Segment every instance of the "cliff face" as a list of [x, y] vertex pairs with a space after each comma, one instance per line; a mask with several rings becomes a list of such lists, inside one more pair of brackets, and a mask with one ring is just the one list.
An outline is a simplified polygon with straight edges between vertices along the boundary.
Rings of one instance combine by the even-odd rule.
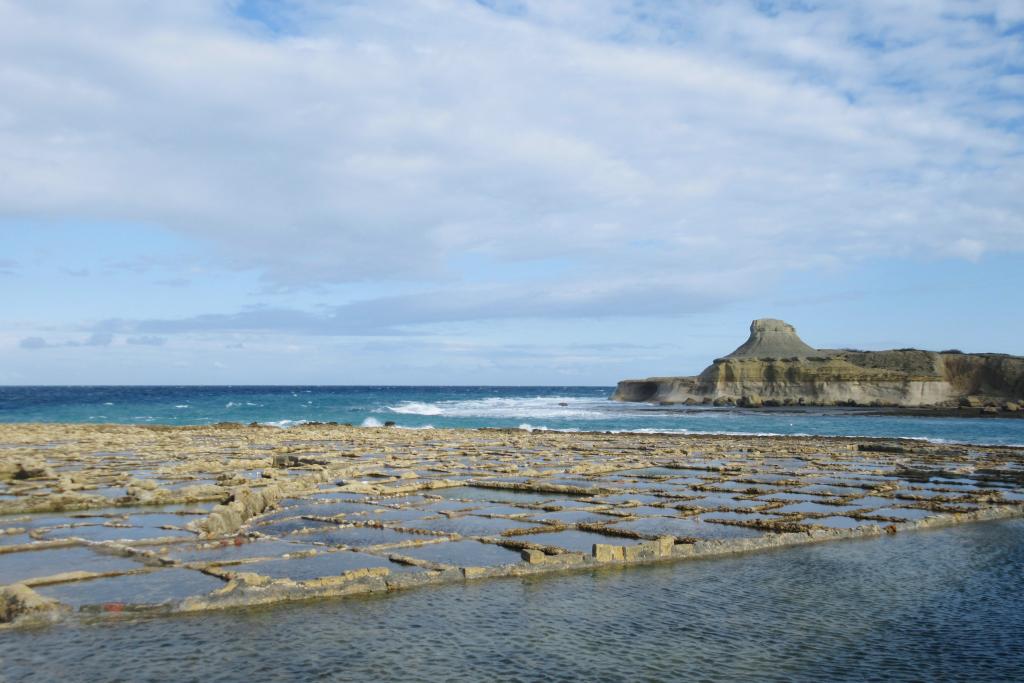
[[862, 405], [914, 407], [955, 405], [962, 401], [979, 406], [989, 403], [1008, 405], [1012, 410], [1024, 396], [1024, 358], [994, 354], [938, 353], [911, 349], [874, 352], [835, 350], [815, 350], [800, 340], [792, 326], [777, 320], [760, 320], [752, 322], [750, 338], [734, 352], [716, 360], [697, 377], [661, 377], [620, 382], [613, 396], [615, 400], [669, 403], [735, 403], [754, 407], [762, 405]]

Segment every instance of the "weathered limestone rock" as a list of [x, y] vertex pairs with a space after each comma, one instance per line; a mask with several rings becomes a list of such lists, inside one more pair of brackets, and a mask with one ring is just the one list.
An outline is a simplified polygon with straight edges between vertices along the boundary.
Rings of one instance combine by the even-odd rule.
[[959, 405], [974, 408], [1024, 401], [1024, 358], [999, 354], [965, 354], [957, 352], [931, 352], [912, 349], [872, 352], [844, 350], [815, 350], [800, 340], [793, 327], [777, 319], [754, 320], [748, 340], [732, 353], [715, 361], [697, 377], [658, 377], [620, 382], [613, 396], [615, 400], [692, 404], [709, 402], [719, 406], [734, 403], [748, 407], [779, 404], [918, 407]]
[[802, 341], [797, 335], [794, 327], [780, 320], [772, 319], [760, 319], [752, 322], [750, 326], [750, 335], [747, 341], [725, 358], [798, 358], [818, 355], [817, 351]]
[[22, 461], [0, 461], [0, 481], [27, 480], [41, 478], [56, 478], [54, 471], [44, 463], [34, 463]]
[[625, 557], [624, 547], [619, 545], [605, 544], [594, 544], [592, 551], [593, 558], [599, 562], [624, 561]]
[[667, 558], [672, 557], [675, 542], [674, 537], [664, 536], [654, 540], [626, 546], [607, 544], [594, 544], [592, 554], [595, 561], [602, 562], [617, 561], [635, 563]]
[[325, 465], [327, 461], [306, 457], [302, 457], [291, 454], [277, 454], [272, 457], [272, 466], [278, 468], [287, 468], [300, 467], [312, 465]]
[[45, 598], [23, 584], [14, 584], [0, 588], [0, 623], [9, 623], [17, 619], [30, 616], [43, 616], [56, 613], [64, 609], [57, 601]]
[[257, 488], [241, 487], [235, 490], [229, 503], [215, 506], [209, 515], [196, 526], [207, 536], [217, 536], [233, 534], [250, 518], [261, 513], [276, 504], [283, 497], [283, 492], [279, 484], [273, 484]]
[[[139, 541], [86, 542], [91, 551], [128, 556], [137, 561], [105, 567], [41, 565], [12, 598], [19, 625], [56, 617], [44, 606], [32, 613], [33, 586], [152, 573], [176, 566], [223, 580], [209, 592], [178, 602], [88, 604], [76, 613], [192, 611], [390, 591], [493, 577], [513, 577], [729, 555], [848, 538], [877, 536], [937, 525], [1024, 515], [1024, 452], [1020, 448], [941, 444], [893, 439], [706, 435], [527, 432], [515, 430], [380, 430], [307, 424], [292, 429], [86, 425], [0, 425], [7, 461], [30, 462], [35, 443], [63, 443], [46, 453], [47, 463], [89, 491], [127, 487], [136, 497], [70, 493], [56, 488], [57, 480], [20, 482], [4, 489], [16, 492], [0, 509], [19, 515], [5, 518], [0, 556], [84, 544], [72, 537], [49, 541], [51, 529], [82, 527], [107, 536], [107, 529], [132, 528]], [[711, 512], [703, 499], [725, 493], [750, 514], [706, 518], [708, 531], [731, 525], [757, 529], [760, 535], [741, 538], [704, 538], [681, 525], [673, 536], [656, 537], [649, 529], [673, 529], [662, 524], [629, 526], [631, 521]], [[764, 495], [769, 492], [794, 493], [820, 481], [832, 480], [833, 510], [783, 512], [788, 503]], [[168, 523], [166, 510], [139, 511], [138, 496], [151, 495], [153, 503], [186, 503], [195, 490], [222, 504], [210, 512], [205, 506], [182, 510]], [[312, 453], [330, 463], [289, 472], [269, 468], [269, 453]], [[306, 521], [310, 530], [334, 523], [335, 547], [272, 542], [303, 538]], [[345, 540], [364, 536], [371, 529], [388, 530], [379, 544], [360, 546], [352, 556]], [[550, 515], [575, 511], [582, 501], [584, 511], [600, 512], [604, 523]], [[92, 509], [92, 514], [46, 516], [39, 527], [29, 512]], [[453, 553], [422, 560], [419, 548], [456, 543]], [[599, 543], [579, 553], [573, 531], [591, 532]], [[481, 555], [462, 555], [477, 542], [505, 547], [492, 565], [493, 548], [475, 547]], [[204, 532], [199, 538], [164, 537], [165, 528]], [[1006, 402], [984, 397], [981, 405], [1006, 414]], [[928, 358], [896, 351], [899, 361], [924, 365]], [[381, 559], [377, 566], [349, 570], [368, 555]], [[435, 507], [442, 500], [459, 501], [454, 511]], [[848, 518], [842, 528], [829, 528], [837, 514]], [[546, 494], [518, 499], [510, 490]], [[96, 529], [94, 516], [105, 518], [106, 529]], [[477, 516], [492, 522], [474, 531]], [[405, 572], [387, 561], [420, 569]], [[234, 563], [224, 563], [250, 542]]]
[[530, 564], [538, 564], [543, 562], [547, 556], [543, 551], [535, 549], [525, 549], [521, 551], [521, 556], [523, 560]]

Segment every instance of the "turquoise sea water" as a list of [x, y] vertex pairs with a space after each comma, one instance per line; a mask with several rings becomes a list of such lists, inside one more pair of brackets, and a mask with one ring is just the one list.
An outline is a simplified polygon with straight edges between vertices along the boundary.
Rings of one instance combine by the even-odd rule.
[[271, 681], [972, 681], [1024, 681], [1024, 520], [1011, 520], [790, 549], [731, 558], [553, 576], [485, 581], [383, 595], [186, 616], [151, 618], [10, 632], [0, 636], [0, 681]]
[[222, 421], [266, 423], [284, 427], [303, 421], [331, 421], [373, 426], [392, 421], [405, 428], [486, 427], [596, 431], [646, 431], [692, 433], [791, 434], [925, 438], [938, 441], [1024, 445], [1024, 420], [1008, 418], [962, 418], [872, 415], [853, 409], [831, 408], [745, 410], [732, 408], [674, 407], [609, 401], [612, 387], [399, 387], [377, 386], [335, 387], [301, 386], [161, 387], [0, 387], [0, 422], [71, 422], [165, 424], [208, 424]]

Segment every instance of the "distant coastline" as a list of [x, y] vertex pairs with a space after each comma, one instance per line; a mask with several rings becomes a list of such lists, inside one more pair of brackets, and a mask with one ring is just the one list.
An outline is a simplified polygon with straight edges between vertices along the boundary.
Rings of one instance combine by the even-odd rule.
[[669, 376], [619, 382], [612, 398], [619, 401], [693, 405], [734, 406], [753, 409], [801, 406], [836, 406], [874, 409], [885, 415], [902, 414], [969, 417], [1020, 417], [1024, 408], [1024, 357], [992, 353], [966, 354], [958, 350], [936, 352], [913, 349], [871, 351], [816, 349], [801, 341], [792, 325], [779, 320], [762, 319], [751, 322], [749, 339], [729, 355], [716, 359], [698, 376]]

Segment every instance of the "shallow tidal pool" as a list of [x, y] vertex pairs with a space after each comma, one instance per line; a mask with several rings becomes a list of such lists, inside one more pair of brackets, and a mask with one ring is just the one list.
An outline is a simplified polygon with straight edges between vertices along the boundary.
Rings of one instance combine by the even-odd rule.
[[0, 633], [0, 681], [111, 680], [239, 681], [256, 680], [631, 680], [1024, 680], [1024, 520], [1009, 520], [863, 540], [815, 545], [730, 558], [431, 587], [402, 593], [190, 615], [107, 620]]

